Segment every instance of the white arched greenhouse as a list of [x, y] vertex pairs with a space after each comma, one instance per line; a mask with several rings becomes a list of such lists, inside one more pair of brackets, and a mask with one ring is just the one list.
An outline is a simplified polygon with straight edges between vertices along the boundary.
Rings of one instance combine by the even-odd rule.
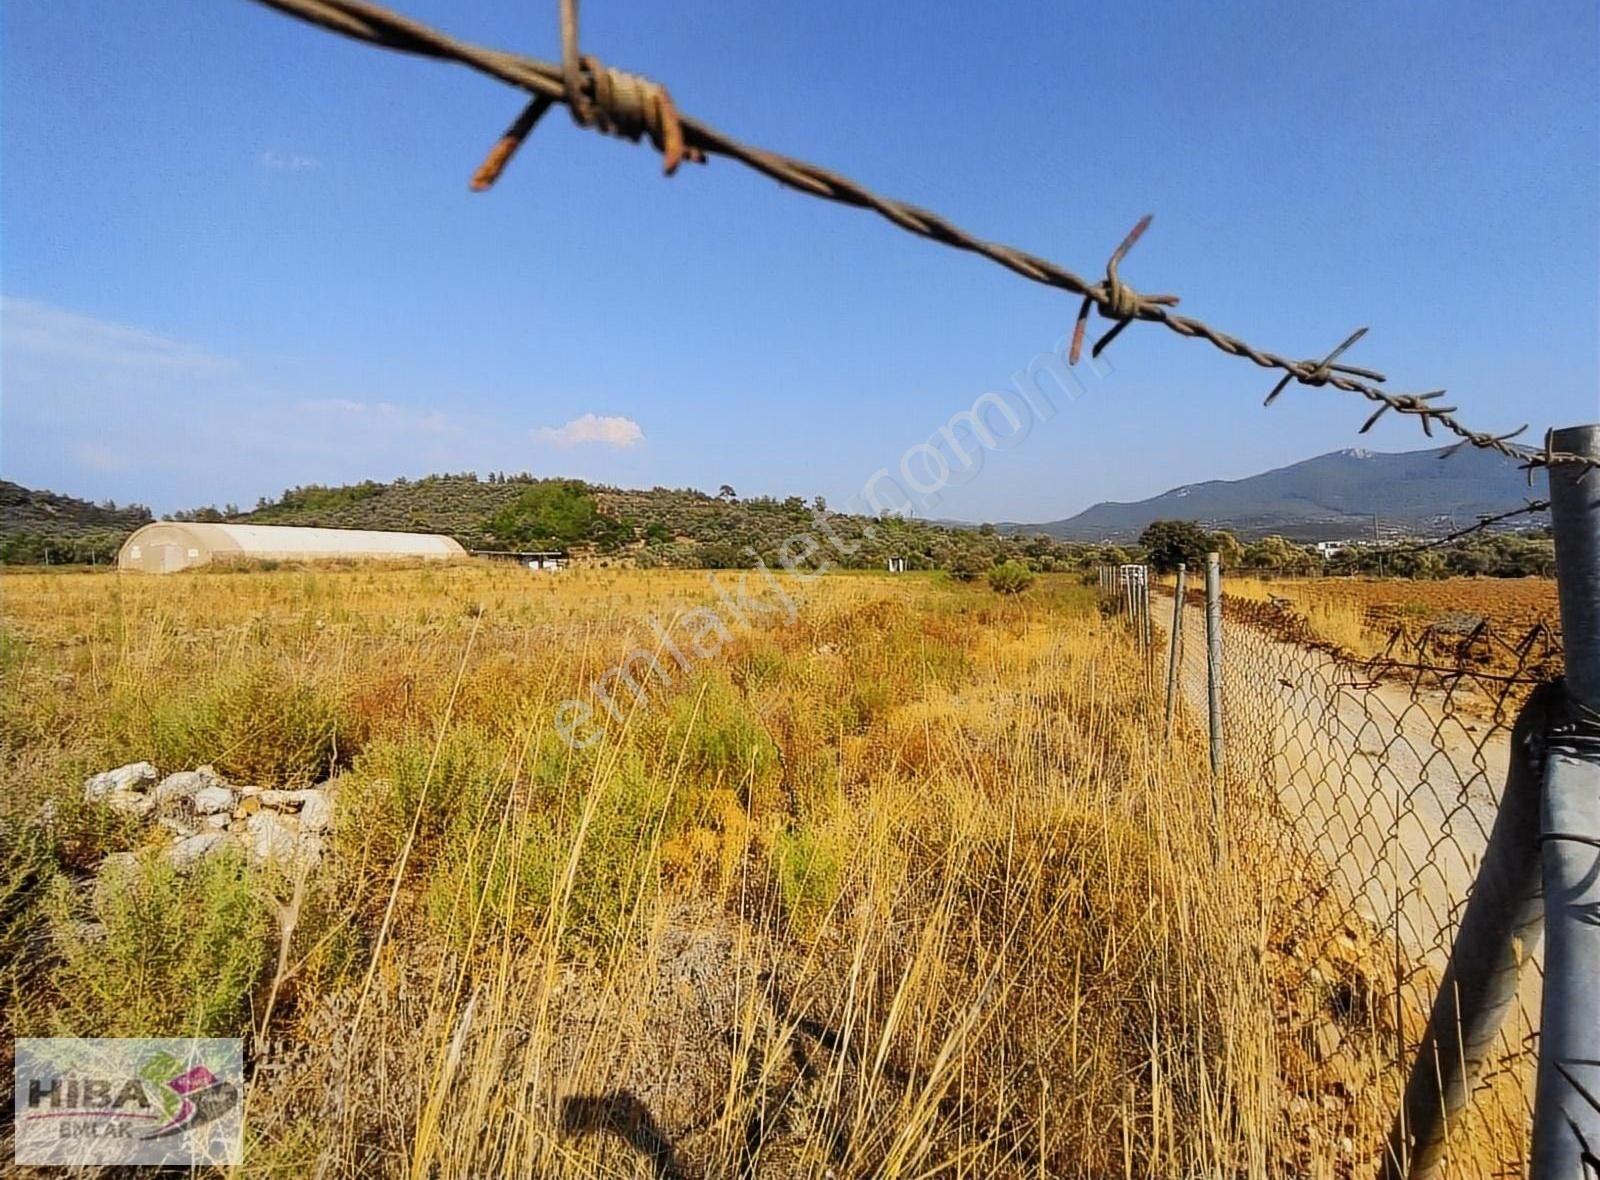
[[441, 535], [328, 528], [219, 523], [160, 521], [141, 527], [128, 537], [118, 554], [119, 569], [158, 573], [173, 572], [217, 561], [260, 560], [295, 561], [393, 559], [449, 559], [465, 556], [465, 550], [454, 539]]

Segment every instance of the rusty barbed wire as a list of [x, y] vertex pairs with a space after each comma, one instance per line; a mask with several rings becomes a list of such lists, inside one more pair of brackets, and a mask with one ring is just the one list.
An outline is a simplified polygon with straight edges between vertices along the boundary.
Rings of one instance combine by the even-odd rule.
[[711, 155], [726, 157], [811, 196], [874, 212], [906, 231], [957, 250], [977, 254], [1027, 279], [1083, 297], [1074, 332], [1072, 359], [1077, 359], [1090, 306], [1115, 324], [1092, 349], [1096, 356], [1134, 320], [1160, 324], [1182, 336], [1202, 339], [1222, 351], [1284, 374], [1266, 401], [1272, 402], [1290, 381], [1313, 387], [1327, 386], [1363, 397], [1379, 406], [1358, 431], [1365, 434], [1387, 412], [1415, 417], [1429, 438], [1439, 426], [1469, 445], [1515, 459], [1527, 470], [1576, 463], [1592, 470], [1600, 465], [1584, 456], [1517, 445], [1511, 441], [1528, 427], [1501, 434], [1473, 430], [1455, 417], [1457, 407], [1434, 404], [1444, 392], [1396, 394], [1377, 387], [1385, 377], [1374, 371], [1333, 362], [1367, 331], [1363, 327], [1322, 360], [1294, 359], [1263, 349], [1175, 310], [1177, 295], [1143, 295], [1121, 280], [1117, 266], [1151, 221], [1146, 215], [1109, 257], [1104, 280], [1093, 282], [1041, 256], [975, 236], [931, 210], [882, 196], [851, 179], [814, 164], [740, 142], [704, 122], [679, 113], [664, 86], [577, 52], [576, 0], [560, 0], [563, 61], [559, 64], [464, 42], [379, 5], [359, 0], [256, 0], [262, 4], [332, 32], [385, 49], [464, 65], [535, 96], [472, 178], [473, 190], [489, 188], [552, 103], [567, 104], [579, 125], [636, 142], [647, 135], [662, 155], [669, 176], [683, 159], [702, 163]]
[[1489, 529], [1495, 525], [1518, 516], [1548, 511], [1550, 504], [1548, 500], [1530, 499], [1525, 505], [1496, 514], [1481, 517], [1477, 523], [1428, 542], [1396, 547], [1387, 552], [1421, 552], [1438, 548]]

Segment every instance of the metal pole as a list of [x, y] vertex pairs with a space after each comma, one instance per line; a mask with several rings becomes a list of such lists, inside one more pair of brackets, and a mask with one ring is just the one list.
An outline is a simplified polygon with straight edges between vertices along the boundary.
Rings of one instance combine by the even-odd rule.
[[1448, 1125], [1471, 1099], [1474, 1079], [1491, 1052], [1505, 1016], [1516, 999], [1520, 967], [1537, 949], [1544, 918], [1540, 882], [1538, 749], [1559, 699], [1559, 690], [1544, 685], [1526, 703], [1515, 722], [1505, 789], [1466, 908], [1393, 1124], [1381, 1174], [1384, 1180], [1420, 1180], [1433, 1175], [1443, 1156]]
[[1183, 611], [1186, 581], [1186, 564], [1181, 562], [1177, 565], [1172, 623], [1169, 632], [1169, 648], [1166, 681], [1165, 715], [1163, 737], [1164, 744], [1169, 743], [1173, 719], [1178, 678], [1181, 668]]
[[1223, 762], [1222, 705], [1222, 628], [1220, 572], [1220, 553], [1211, 551], [1207, 556], [1205, 581], [1206, 599], [1207, 679], [1208, 691], [1208, 718], [1210, 745], [1210, 765], [1213, 779], [1221, 778]]
[[[1531, 1174], [1536, 1180], [1595, 1174], [1600, 1168], [1600, 470], [1561, 463], [1548, 468], [1564, 655], [1567, 716], [1548, 740], [1542, 815], [1541, 845], [1547, 932]], [[1600, 461], [1600, 423], [1552, 432], [1550, 447]]]
[[1141, 567], [1141, 577], [1140, 582], [1142, 641], [1147, 653], [1153, 645], [1153, 638], [1150, 603], [1150, 566], [1146, 565]]

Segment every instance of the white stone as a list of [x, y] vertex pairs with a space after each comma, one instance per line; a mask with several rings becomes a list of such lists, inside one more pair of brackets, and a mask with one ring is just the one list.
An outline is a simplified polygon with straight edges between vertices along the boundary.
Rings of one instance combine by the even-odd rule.
[[307, 797], [303, 802], [299, 816], [302, 832], [318, 833], [327, 829], [332, 822], [333, 812], [332, 802], [324, 791], [307, 791]]
[[205, 770], [201, 769], [192, 771], [180, 771], [166, 777], [155, 788], [155, 800], [160, 805], [165, 805], [189, 798], [208, 787], [219, 784], [220, 780]]
[[224, 829], [229, 825], [230, 817], [228, 813], [213, 813], [201, 817], [201, 823], [205, 828], [216, 829]]
[[83, 792], [85, 801], [93, 802], [104, 798], [114, 792], [140, 790], [147, 783], [155, 780], [159, 776], [156, 768], [148, 762], [137, 762], [94, 775], [84, 783]]
[[202, 788], [191, 795], [189, 799], [195, 813], [201, 815], [230, 812], [234, 807], [236, 799], [235, 792], [229, 787], [219, 782]]
[[180, 840], [167, 850], [166, 856], [169, 862], [181, 872], [190, 870], [207, 857], [219, 851], [227, 840], [227, 835], [220, 831], [205, 831]]
[[258, 862], [292, 869], [302, 864], [313, 865], [320, 857], [322, 849], [321, 841], [315, 834], [302, 832], [294, 819], [270, 810], [263, 810], [250, 815], [245, 822], [245, 842], [251, 854]]

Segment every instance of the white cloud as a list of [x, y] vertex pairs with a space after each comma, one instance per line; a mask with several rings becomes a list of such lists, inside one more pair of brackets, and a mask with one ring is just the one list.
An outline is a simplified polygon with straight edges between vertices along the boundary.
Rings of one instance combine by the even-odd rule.
[[636, 420], [620, 416], [598, 416], [592, 413], [587, 413], [559, 427], [541, 427], [533, 433], [536, 439], [563, 447], [595, 443], [624, 449], [632, 447], [644, 441], [645, 435]]
[[258, 154], [258, 163], [263, 168], [276, 171], [306, 171], [322, 168], [322, 161], [317, 157], [311, 155], [294, 153], [284, 154], [269, 149]]
[[71, 364], [75, 366], [149, 376], [203, 375], [219, 373], [232, 367], [229, 361], [140, 328], [105, 321], [30, 299], [9, 296], [0, 298], [0, 343], [8, 363]]
[[430, 400], [375, 396], [347, 387], [306, 388], [300, 375], [285, 376], [255, 360], [233, 359], [133, 324], [113, 322], [27, 298], [3, 297], [0, 301], [0, 473], [18, 483], [102, 499], [143, 502], [161, 510], [229, 501], [245, 504], [294, 484], [339, 482], [446, 471], [520, 470], [529, 465], [530, 437], [565, 446], [605, 443], [584, 456], [564, 455], [562, 466], [587, 477], [606, 478], [616, 448], [635, 447], [645, 435], [629, 418], [586, 415], [562, 426], [534, 432], [442, 395]]

